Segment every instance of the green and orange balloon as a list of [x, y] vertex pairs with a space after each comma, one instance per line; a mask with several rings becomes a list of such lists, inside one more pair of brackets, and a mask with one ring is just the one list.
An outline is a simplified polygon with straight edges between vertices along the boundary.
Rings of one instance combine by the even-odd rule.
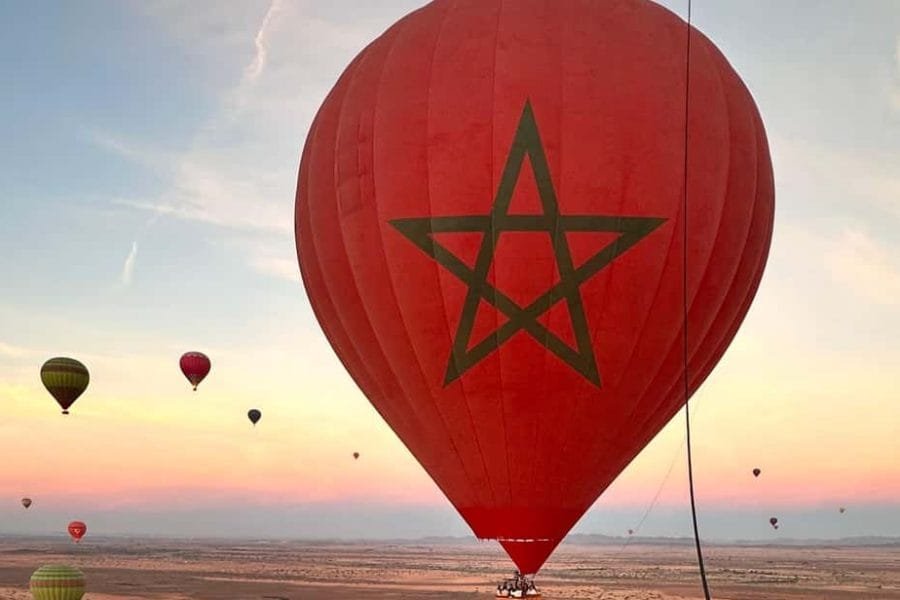
[[83, 574], [79, 569], [62, 565], [44, 565], [33, 573], [30, 579], [29, 587], [34, 600], [81, 600], [85, 593], [85, 579]]
[[69, 409], [72, 405], [82, 394], [86, 389], [90, 380], [90, 375], [84, 364], [72, 358], [56, 357], [45, 362], [41, 369], [41, 381], [63, 410], [61, 414], [69, 414]]

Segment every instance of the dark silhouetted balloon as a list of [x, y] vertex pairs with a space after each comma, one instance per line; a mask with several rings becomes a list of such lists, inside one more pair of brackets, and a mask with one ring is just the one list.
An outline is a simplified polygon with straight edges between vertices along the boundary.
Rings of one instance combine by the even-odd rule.
[[846, 508], [844, 507], [840, 507], [839, 510], [840, 513], [843, 514], [846, 512]]
[[205, 354], [198, 352], [188, 352], [183, 355], [180, 360], [180, 367], [184, 375], [192, 385], [195, 392], [200, 382], [206, 377], [211, 368], [211, 364], [210, 360]]
[[753, 472], [754, 477], [757, 477], [761, 474], [761, 470], [758, 468], [754, 468], [752, 472]]
[[262, 414], [260, 410], [254, 409], [248, 410], [247, 416], [254, 426], [258, 423], [261, 418]]
[[360, 454], [358, 452], [354, 452], [353, 455], [353, 457], [355, 460], [359, 458]]
[[83, 538], [87, 531], [87, 527], [86, 524], [80, 521], [73, 521], [69, 523], [67, 530], [69, 534], [77, 544]]
[[776, 530], [778, 527], [778, 519], [775, 517], [773, 517], [769, 519], [770, 525], [774, 527]]
[[26, 497], [21, 499], [21, 503], [24, 508], [29, 509], [32, 504], [33, 503], [31, 498]]
[[323, 331], [354, 380], [480, 538], [498, 539], [523, 574], [534, 574], [584, 512], [685, 403], [684, 358], [687, 351], [688, 389], [693, 394], [711, 372], [735, 335], [753, 299], [766, 263], [773, 228], [774, 196], [772, 169], [763, 125], [749, 90], [710, 40], [693, 30], [689, 87], [686, 70], [687, 24], [674, 13], [646, 0], [484, 0], [461, 2], [436, 0], [392, 26], [352, 62], [322, 105], [309, 132], [300, 165], [295, 215], [297, 250], [306, 289]]
[[57, 357], [44, 362], [40, 374], [42, 383], [55, 399], [62, 409], [62, 414], [67, 415], [71, 406], [82, 394], [89, 384], [90, 378], [87, 368], [79, 361], [71, 358]]

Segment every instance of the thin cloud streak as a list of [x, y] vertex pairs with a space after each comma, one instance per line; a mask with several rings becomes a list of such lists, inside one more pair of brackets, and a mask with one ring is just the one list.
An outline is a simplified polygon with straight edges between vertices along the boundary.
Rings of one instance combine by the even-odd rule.
[[898, 35], [896, 40], [895, 47], [894, 66], [895, 68], [894, 79], [891, 96], [892, 107], [896, 112], [900, 113], [900, 35]]
[[131, 285], [133, 278], [135, 264], [138, 252], [138, 242], [134, 240], [130, 251], [124, 262], [120, 280], [122, 285], [126, 287]]
[[273, 0], [263, 19], [254, 41], [256, 52], [253, 62], [249, 65], [245, 71], [245, 82], [251, 83], [255, 81], [265, 68], [268, 56], [268, 41], [267, 36], [270, 25], [276, 13], [280, 11], [282, 2], [279, 0]]
[[892, 306], [900, 305], [900, 261], [888, 247], [879, 243], [863, 231], [854, 229], [844, 231], [838, 239], [830, 246], [826, 259], [833, 277], [866, 299], [877, 304]]

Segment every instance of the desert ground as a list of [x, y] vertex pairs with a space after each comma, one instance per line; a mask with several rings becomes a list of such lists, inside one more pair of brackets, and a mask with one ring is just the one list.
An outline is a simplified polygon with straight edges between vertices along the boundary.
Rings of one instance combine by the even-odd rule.
[[[0, 538], [0, 599], [27, 600], [27, 583], [30, 573], [40, 564], [65, 563], [81, 567], [88, 580], [87, 600], [282, 599], [300, 600], [351, 599], [433, 599], [491, 598], [494, 585], [511, 571], [510, 563], [494, 544], [338, 544], [287, 542], [218, 542], [86, 540], [78, 546], [58, 541]], [[713, 597], [719, 600], [858, 600], [900, 600], [900, 547], [756, 547], [710, 546], [704, 549]], [[690, 545], [631, 544], [592, 546], [562, 545], [536, 579], [548, 600], [690, 600], [702, 598], [693, 549]]]

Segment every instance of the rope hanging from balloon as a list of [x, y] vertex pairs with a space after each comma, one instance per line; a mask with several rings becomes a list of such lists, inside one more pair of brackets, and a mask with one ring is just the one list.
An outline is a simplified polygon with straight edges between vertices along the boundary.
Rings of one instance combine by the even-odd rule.
[[693, 475], [689, 398], [690, 392], [688, 366], [688, 263], [688, 189], [689, 115], [691, 51], [692, 27], [692, 0], [688, 0], [687, 20], [685, 100], [684, 159], [684, 184], [683, 253], [683, 361], [684, 401], [688, 476], [693, 530], [699, 568], [705, 599], [711, 600], [706, 574], [698, 526]]

